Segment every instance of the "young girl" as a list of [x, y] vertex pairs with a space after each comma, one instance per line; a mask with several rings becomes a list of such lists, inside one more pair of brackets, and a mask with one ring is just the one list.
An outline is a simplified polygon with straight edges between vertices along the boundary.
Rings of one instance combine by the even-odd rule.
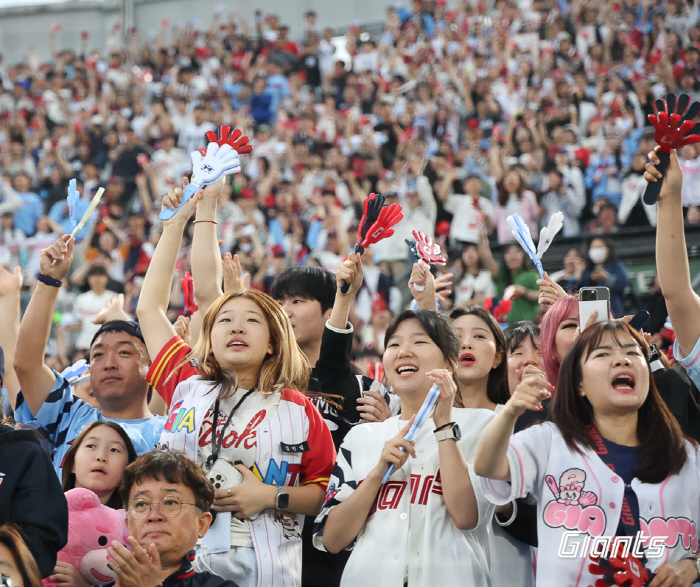
[[506, 355], [506, 343], [502, 330], [491, 314], [476, 305], [465, 308], [457, 308], [451, 312], [450, 317], [460, 341], [460, 351], [456, 377], [459, 384], [463, 403], [463, 407], [493, 409], [499, 404], [505, 404], [509, 398]]
[[[699, 578], [692, 556], [698, 549], [694, 529], [700, 521], [700, 464], [695, 443], [684, 440], [680, 429], [660, 397], [654, 384], [641, 337], [623, 322], [599, 322], [585, 329], [572, 345], [561, 366], [557, 392], [550, 409], [551, 421], [510, 436], [517, 418], [527, 410], [538, 410], [553, 389], [541, 375], [524, 380], [481, 438], [473, 467], [480, 476], [488, 478], [480, 482], [490, 501], [501, 504], [531, 492], [537, 500], [538, 558], [537, 585], [587, 586], [596, 582], [590, 565], [591, 538], [602, 537], [614, 545], [613, 536], [635, 540], [638, 532], [656, 541], [644, 540], [649, 569], [657, 573], [656, 584], [689, 586]], [[563, 543], [569, 552], [579, 551], [575, 557], [559, 557]]]
[[[402, 401], [402, 414], [380, 423], [362, 424], [351, 429], [340, 449], [322, 511], [316, 521], [314, 543], [319, 548], [334, 552], [353, 548], [341, 582], [341, 587], [364, 586], [370, 582], [377, 585], [440, 585], [445, 587], [488, 584], [488, 565], [483, 534], [494, 512], [484, 502], [477, 480], [467, 463], [471, 458], [477, 438], [494, 414], [491, 410], [461, 410], [461, 397], [454, 377], [459, 357], [459, 340], [449, 320], [430, 310], [409, 311], [399, 314], [387, 329], [383, 359], [386, 378]], [[439, 384], [440, 396], [433, 415], [420, 426], [412, 442], [403, 438], [433, 384]], [[381, 482], [391, 464], [395, 467], [386, 484]]]
[[76, 439], [65, 456], [62, 471], [62, 486], [64, 491], [76, 488], [91, 489], [100, 499], [101, 503], [115, 509], [122, 509], [123, 505], [116, 490], [121, 480], [124, 468], [136, 459], [136, 452], [130, 439], [122, 427], [115, 422], [96, 421], [85, 428]]
[[[226, 294], [217, 299], [204, 314], [200, 338], [192, 350], [176, 334], [166, 315], [171, 282], [185, 225], [202, 193], [198, 192], [165, 225], [145, 278], [138, 308], [138, 313], [150, 355], [156, 357], [147, 378], [170, 407], [170, 415], [160, 443], [184, 452], [210, 472], [220, 458], [228, 462], [228, 478], [234, 465], [241, 477], [216, 489], [214, 507], [217, 513], [215, 541], [206, 540], [196, 559], [195, 569], [211, 571], [244, 587], [301, 585], [301, 530], [304, 515], [316, 515], [320, 509], [336, 454], [329, 430], [317, 410], [299, 390], [306, 390], [310, 367], [296, 344], [289, 319], [277, 301], [255, 290]], [[164, 198], [164, 204], [175, 208], [182, 199], [179, 188]]]

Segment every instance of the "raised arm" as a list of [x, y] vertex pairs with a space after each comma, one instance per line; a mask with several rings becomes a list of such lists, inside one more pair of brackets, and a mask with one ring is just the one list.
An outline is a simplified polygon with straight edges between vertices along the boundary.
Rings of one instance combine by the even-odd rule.
[[20, 387], [13, 366], [15, 351], [20, 323], [20, 296], [23, 279], [22, 278], [21, 267], [16, 267], [12, 274], [0, 265], [0, 347], [4, 353], [6, 367], [4, 381], [4, 385], [7, 390], [11, 405], [14, 410], [16, 397]]
[[542, 411], [541, 401], [550, 396], [553, 388], [542, 375], [526, 377], [516, 388], [503, 410], [493, 419], [484, 432], [478, 445], [474, 462], [474, 472], [481, 477], [507, 481], [511, 481], [510, 468], [508, 463], [507, 454], [509, 440], [518, 417], [528, 410]]
[[[673, 325], [680, 348], [685, 357], [691, 352], [700, 336], [700, 299], [692, 287], [684, 229], [681, 191], [683, 179], [676, 152], [673, 151], [659, 196], [658, 205], [658, 220], [656, 236], [656, 262], [659, 281], [667, 306], [669, 316]], [[658, 164], [659, 159], [655, 152], [651, 152], [644, 177], [649, 181], [656, 181], [660, 174], [652, 164]]]
[[[59, 290], [59, 284], [50, 285], [38, 280], [36, 287], [21, 322], [18, 334], [13, 366], [23, 393], [24, 399], [31, 413], [35, 416], [46, 400], [56, 380], [56, 376], [44, 362], [45, 349], [49, 339], [55, 306]], [[72, 263], [74, 238], [69, 235], [63, 235], [50, 247], [42, 251], [40, 259], [40, 271], [47, 281], [60, 281], [64, 279]]]
[[[155, 358], [168, 341], [176, 335], [176, 330], [166, 315], [175, 268], [185, 226], [202, 196], [202, 190], [200, 190], [182, 206], [170, 220], [164, 221], [164, 228], [152, 258], [144, 280], [137, 308], [137, 313], [150, 357]], [[163, 199], [163, 207], [177, 208], [182, 200], [182, 188], [177, 188], [168, 193]]]
[[191, 255], [193, 260], [192, 271], [197, 302], [201, 315], [204, 315], [213, 302], [223, 294], [222, 287], [222, 263], [218, 240], [216, 218], [218, 198], [222, 191], [225, 184], [224, 179], [215, 184], [205, 187], [201, 201], [197, 207], [195, 221]]

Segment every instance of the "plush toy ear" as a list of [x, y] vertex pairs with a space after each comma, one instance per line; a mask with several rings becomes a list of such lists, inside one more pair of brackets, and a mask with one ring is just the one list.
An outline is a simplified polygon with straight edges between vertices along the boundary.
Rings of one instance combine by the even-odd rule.
[[81, 511], [101, 506], [99, 499], [95, 493], [87, 489], [81, 488], [75, 488], [65, 492], [66, 499], [68, 503], [69, 511]]

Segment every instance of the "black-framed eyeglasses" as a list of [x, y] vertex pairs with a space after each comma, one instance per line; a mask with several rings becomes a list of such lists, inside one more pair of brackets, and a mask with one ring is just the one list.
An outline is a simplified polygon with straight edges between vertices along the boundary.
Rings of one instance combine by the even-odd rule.
[[134, 519], [138, 520], [145, 519], [150, 514], [152, 507], [157, 506], [161, 514], [167, 518], [173, 518], [178, 516], [181, 511], [183, 505], [191, 505], [197, 507], [197, 504], [184, 502], [175, 497], [165, 496], [155, 504], [144, 498], [139, 498], [130, 502], [128, 508], [128, 514]]

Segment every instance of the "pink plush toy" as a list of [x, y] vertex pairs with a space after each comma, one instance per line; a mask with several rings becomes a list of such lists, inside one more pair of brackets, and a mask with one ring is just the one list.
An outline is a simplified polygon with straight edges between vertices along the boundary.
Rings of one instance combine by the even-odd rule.
[[[89, 490], [81, 488], [76, 488], [65, 492], [69, 510], [68, 544], [58, 553], [57, 560], [72, 564], [90, 585], [106, 584], [115, 580], [116, 574], [107, 566], [109, 562], [107, 549], [113, 540], [119, 541], [126, 546], [126, 538], [128, 534], [125, 524], [125, 511], [112, 509], [101, 504], [96, 494]], [[45, 587], [57, 585], [48, 578], [43, 581]]]

